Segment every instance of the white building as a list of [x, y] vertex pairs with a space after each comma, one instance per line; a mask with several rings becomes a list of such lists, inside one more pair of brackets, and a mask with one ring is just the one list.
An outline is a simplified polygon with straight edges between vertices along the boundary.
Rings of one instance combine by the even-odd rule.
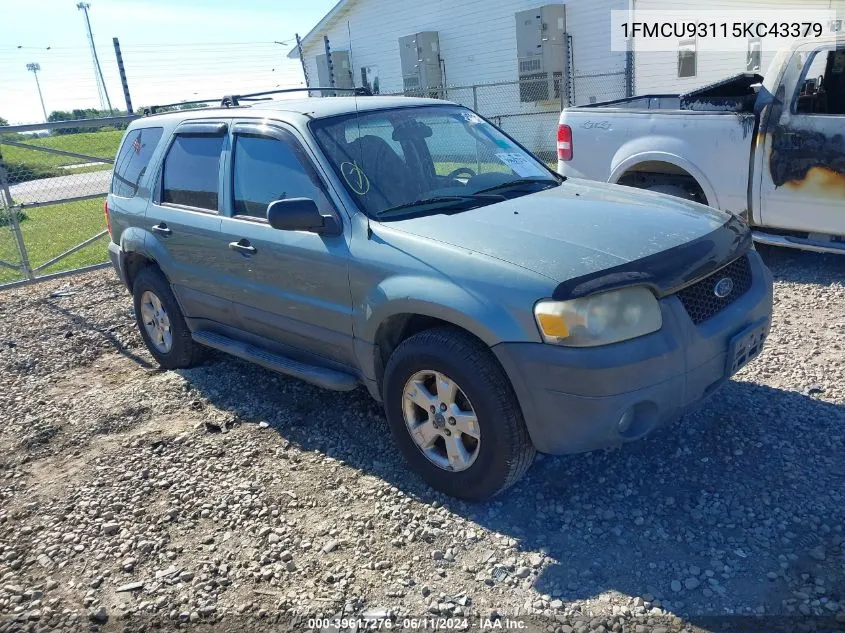
[[[671, 0], [567, 0], [563, 2], [528, 0], [341, 0], [302, 40], [302, 50], [309, 86], [327, 84], [329, 77], [324, 37], [329, 43], [336, 87], [369, 86], [383, 94], [404, 92], [422, 86], [437, 87], [429, 92], [475, 108], [535, 151], [554, 148], [555, 122], [561, 105], [590, 103], [637, 94], [682, 92], [750, 69], [749, 58], [764, 72], [775, 51], [762, 49], [759, 54], [748, 54], [758, 46], [749, 40], [748, 49], [733, 53], [696, 51], [694, 43], [682, 51], [636, 52], [611, 51], [611, 10], [700, 9], [722, 10], [735, 9], [771, 10], [786, 9], [836, 9], [845, 16], [845, 0]], [[299, 58], [296, 47], [288, 56]]]

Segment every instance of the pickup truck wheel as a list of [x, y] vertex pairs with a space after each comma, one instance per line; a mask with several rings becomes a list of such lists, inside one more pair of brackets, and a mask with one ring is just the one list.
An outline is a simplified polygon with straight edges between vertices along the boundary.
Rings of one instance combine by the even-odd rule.
[[394, 440], [411, 468], [434, 488], [452, 496], [472, 500], [482, 500], [497, 494], [517, 481], [532, 464], [536, 452], [526, 429], [520, 408], [506, 375], [486, 346], [463, 332], [447, 328], [437, 328], [419, 333], [402, 342], [389, 358], [385, 371], [383, 392], [386, 414]]
[[148, 349], [160, 366], [166, 369], [188, 368], [196, 364], [201, 360], [203, 349], [192, 340], [190, 332], [168, 282], [161, 272], [154, 268], [149, 267], [141, 270], [134, 281], [133, 288], [134, 309], [137, 323], [143, 339]]

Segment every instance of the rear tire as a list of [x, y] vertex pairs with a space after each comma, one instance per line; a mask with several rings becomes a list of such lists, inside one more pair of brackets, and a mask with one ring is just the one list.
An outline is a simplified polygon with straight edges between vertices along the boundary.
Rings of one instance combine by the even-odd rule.
[[[483, 500], [501, 492], [519, 480], [532, 464], [536, 453], [527, 431], [519, 405], [508, 378], [489, 349], [481, 342], [464, 332], [453, 328], [436, 328], [419, 333], [402, 342], [391, 355], [385, 368], [383, 394], [386, 414], [393, 438], [411, 468], [434, 488], [452, 496], [469, 500]], [[455, 396], [449, 401], [449, 380]], [[463, 457], [453, 460], [456, 451]]]
[[162, 368], [169, 369], [188, 368], [201, 362], [205, 350], [193, 341], [192, 337], [169, 283], [159, 269], [148, 265], [139, 272], [133, 284], [133, 296], [136, 321], [142, 337], [149, 351]]

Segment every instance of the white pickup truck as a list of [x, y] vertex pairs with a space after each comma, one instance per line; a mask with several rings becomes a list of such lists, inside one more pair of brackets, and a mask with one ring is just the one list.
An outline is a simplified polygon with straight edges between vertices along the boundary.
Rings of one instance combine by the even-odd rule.
[[558, 170], [563, 175], [637, 187], [689, 198], [742, 216], [754, 229], [754, 238], [761, 243], [818, 251], [845, 254], [845, 37], [794, 46], [777, 54], [764, 77], [749, 72], [683, 95], [650, 95], [563, 109], [558, 134]]

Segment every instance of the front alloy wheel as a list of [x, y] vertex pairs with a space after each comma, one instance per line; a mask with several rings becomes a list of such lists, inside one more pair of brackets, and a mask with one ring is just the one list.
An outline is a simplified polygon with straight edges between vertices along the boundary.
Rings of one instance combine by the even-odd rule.
[[431, 370], [423, 370], [415, 373], [406, 383], [403, 394], [403, 410], [405, 422], [415, 443], [429, 461], [444, 470], [456, 472], [466, 470], [474, 463], [479, 453], [481, 438], [480, 427], [473, 407], [466, 395], [457, 383], [443, 373]]
[[517, 481], [532, 463], [535, 453], [513, 388], [490, 348], [477, 338], [456, 328], [445, 326], [419, 332], [402, 341], [391, 354], [385, 366], [382, 389], [387, 419], [393, 438], [410, 468], [437, 490], [456, 497], [472, 500], [486, 499], [502, 491]]

